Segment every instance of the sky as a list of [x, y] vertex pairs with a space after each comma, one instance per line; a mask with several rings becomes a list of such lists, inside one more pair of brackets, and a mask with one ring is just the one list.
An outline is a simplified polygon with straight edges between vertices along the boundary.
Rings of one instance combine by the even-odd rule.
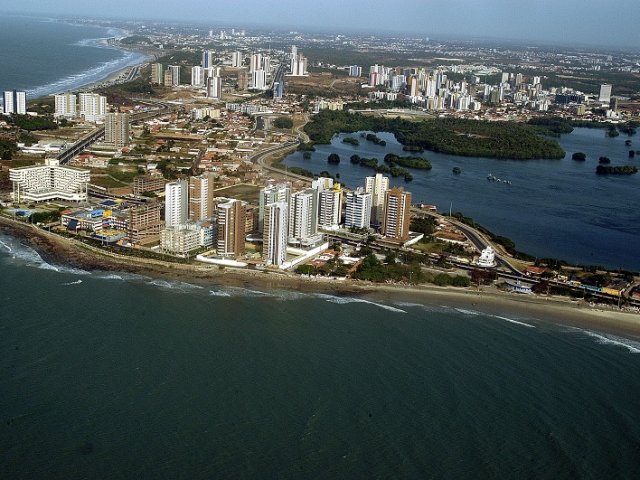
[[30, 0], [26, 2], [11, 0], [0, 0], [0, 12], [14, 12], [97, 17], [209, 22], [213, 25], [235, 24], [239, 27], [264, 25], [293, 31], [308, 29], [334, 30], [338, 33], [351, 30], [363, 31], [402, 32], [429, 37], [444, 35], [448, 37], [486, 37], [561, 44], [580, 44], [627, 47], [640, 47], [640, 0], [383, 0], [178, 0]]

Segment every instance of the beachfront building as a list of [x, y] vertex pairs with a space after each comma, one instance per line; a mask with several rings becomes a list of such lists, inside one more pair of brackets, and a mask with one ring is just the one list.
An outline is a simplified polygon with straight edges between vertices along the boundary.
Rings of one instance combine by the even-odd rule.
[[260, 190], [258, 221], [258, 231], [262, 232], [263, 228], [266, 205], [277, 202], [284, 202], [289, 205], [291, 198], [291, 182], [280, 182], [278, 183], [270, 183]]
[[103, 121], [108, 111], [107, 97], [94, 93], [79, 93], [79, 105], [80, 115], [86, 122], [99, 122]]
[[63, 94], [56, 94], [54, 97], [54, 118], [75, 118], [77, 114], [77, 95], [70, 93], [65, 93]]
[[87, 189], [90, 178], [90, 171], [60, 165], [57, 159], [46, 159], [44, 165], [28, 166], [9, 169], [9, 177], [13, 185], [13, 198], [15, 202], [40, 202], [54, 200], [60, 200], [78, 202], [86, 202], [88, 197]]
[[225, 257], [236, 257], [244, 254], [245, 250], [245, 232], [246, 210], [246, 204], [242, 201], [233, 199], [227, 202], [218, 204], [217, 211], [217, 255]]
[[263, 251], [263, 260], [266, 265], [282, 266], [286, 260], [288, 221], [288, 204], [285, 202], [276, 202], [265, 205], [264, 214]]
[[118, 147], [123, 147], [129, 144], [130, 122], [129, 114], [125, 113], [107, 113], [105, 116], [105, 143]]
[[199, 239], [200, 237], [198, 231], [194, 229], [190, 229], [185, 226], [176, 226], [163, 229], [160, 235], [160, 247], [163, 252], [181, 256], [184, 256], [195, 250], [199, 247]]
[[146, 175], [139, 175], [134, 177], [133, 186], [133, 191], [134, 195], [142, 195], [146, 193], [163, 191], [165, 187], [165, 178], [161, 175], [156, 175], [148, 174]]
[[384, 212], [385, 195], [389, 187], [389, 178], [379, 173], [374, 176], [368, 177], [365, 178], [365, 192], [370, 193], [371, 195], [371, 224], [379, 225], [382, 223]]
[[361, 187], [353, 191], [346, 192], [345, 228], [369, 228], [371, 219], [371, 202], [372, 194], [364, 191]]
[[11, 91], [4, 91], [3, 98], [3, 114], [8, 115], [14, 114], [25, 115], [26, 113], [26, 92], [22, 91], [13, 90]]
[[289, 214], [288, 231], [289, 243], [303, 245], [312, 244], [319, 240], [317, 227], [318, 219], [318, 193], [317, 189], [310, 188], [293, 194], [289, 205]]
[[213, 201], [214, 173], [208, 172], [197, 176], [193, 176], [189, 178], [189, 219], [193, 221], [201, 221], [209, 219], [214, 215]]
[[478, 260], [477, 264], [481, 267], [490, 268], [495, 267], [497, 264], [495, 258], [495, 251], [491, 246], [487, 246], [483, 251], [482, 249], [481, 255]]
[[145, 204], [135, 205], [129, 209], [128, 237], [131, 244], [148, 244], [157, 242], [160, 237], [160, 233], [164, 227], [164, 222], [161, 215], [161, 204], [158, 202], [150, 202]]
[[382, 233], [386, 238], [404, 242], [409, 238], [409, 230], [411, 218], [411, 193], [406, 191], [401, 187], [394, 188], [386, 192], [385, 197], [383, 222], [382, 223]]
[[327, 230], [337, 230], [341, 221], [342, 189], [339, 183], [334, 183], [333, 179], [324, 177], [320, 177], [312, 182], [312, 187], [318, 190], [318, 227]]
[[188, 185], [186, 180], [179, 180], [165, 184], [165, 223], [167, 227], [172, 227], [185, 224], [188, 217]]

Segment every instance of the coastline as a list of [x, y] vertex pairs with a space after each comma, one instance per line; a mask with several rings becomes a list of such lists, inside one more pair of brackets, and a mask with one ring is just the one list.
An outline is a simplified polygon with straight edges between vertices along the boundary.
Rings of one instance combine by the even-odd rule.
[[583, 301], [573, 301], [565, 297], [524, 296], [500, 291], [492, 287], [458, 289], [451, 287], [376, 284], [354, 280], [340, 281], [314, 279], [292, 274], [265, 273], [258, 271], [219, 268], [202, 264], [171, 264], [157, 260], [119, 256], [40, 229], [32, 225], [0, 216], [0, 232], [22, 240], [39, 253], [45, 261], [89, 271], [124, 272], [159, 279], [172, 280], [207, 286], [223, 286], [306, 293], [330, 294], [340, 296], [355, 296], [372, 302], [379, 301], [394, 303], [401, 302], [449, 307], [478, 312], [521, 323], [505, 316], [515, 316], [525, 322], [529, 319], [546, 323], [635, 337], [640, 337], [640, 315], [616, 310], [605, 310], [591, 307]]
[[[53, 81], [43, 85], [32, 88], [26, 90], [30, 102], [40, 100], [51, 96], [55, 94], [70, 91], [90, 91], [100, 88], [105, 88], [124, 81], [125, 74], [134, 68], [140, 68], [153, 58], [150, 54], [143, 52], [110, 45], [106, 42], [114, 36], [84, 39], [79, 42], [82, 46], [115, 50], [124, 54], [122, 58], [107, 61], [84, 70]], [[87, 75], [104, 68], [104, 72], [100, 72], [98, 77], [76, 83], [73, 79]], [[120, 38], [129, 35], [126, 31], [120, 30], [116, 37]], [[107, 29], [107, 27], [99, 27]]]

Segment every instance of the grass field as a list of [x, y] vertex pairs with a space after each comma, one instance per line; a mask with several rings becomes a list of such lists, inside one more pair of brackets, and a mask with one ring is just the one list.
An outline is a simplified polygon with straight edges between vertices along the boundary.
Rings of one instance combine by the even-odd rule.
[[214, 191], [214, 195], [218, 196], [231, 197], [252, 203], [257, 203], [259, 198], [259, 194], [261, 187], [253, 185], [244, 184], [240, 184], [229, 187], [222, 188]]

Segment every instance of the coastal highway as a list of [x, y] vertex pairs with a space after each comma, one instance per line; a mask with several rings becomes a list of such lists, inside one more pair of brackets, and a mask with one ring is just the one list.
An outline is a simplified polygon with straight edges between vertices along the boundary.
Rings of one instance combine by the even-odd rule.
[[[67, 149], [63, 151], [56, 157], [62, 165], [68, 163], [72, 158], [80, 153], [97, 141], [105, 137], [105, 126], [99, 126], [81, 138]], [[140, 101], [159, 107], [157, 110], [136, 113], [132, 115], [131, 122], [141, 121], [171, 112], [180, 108], [179, 106], [163, 102], [144, 99]]]

